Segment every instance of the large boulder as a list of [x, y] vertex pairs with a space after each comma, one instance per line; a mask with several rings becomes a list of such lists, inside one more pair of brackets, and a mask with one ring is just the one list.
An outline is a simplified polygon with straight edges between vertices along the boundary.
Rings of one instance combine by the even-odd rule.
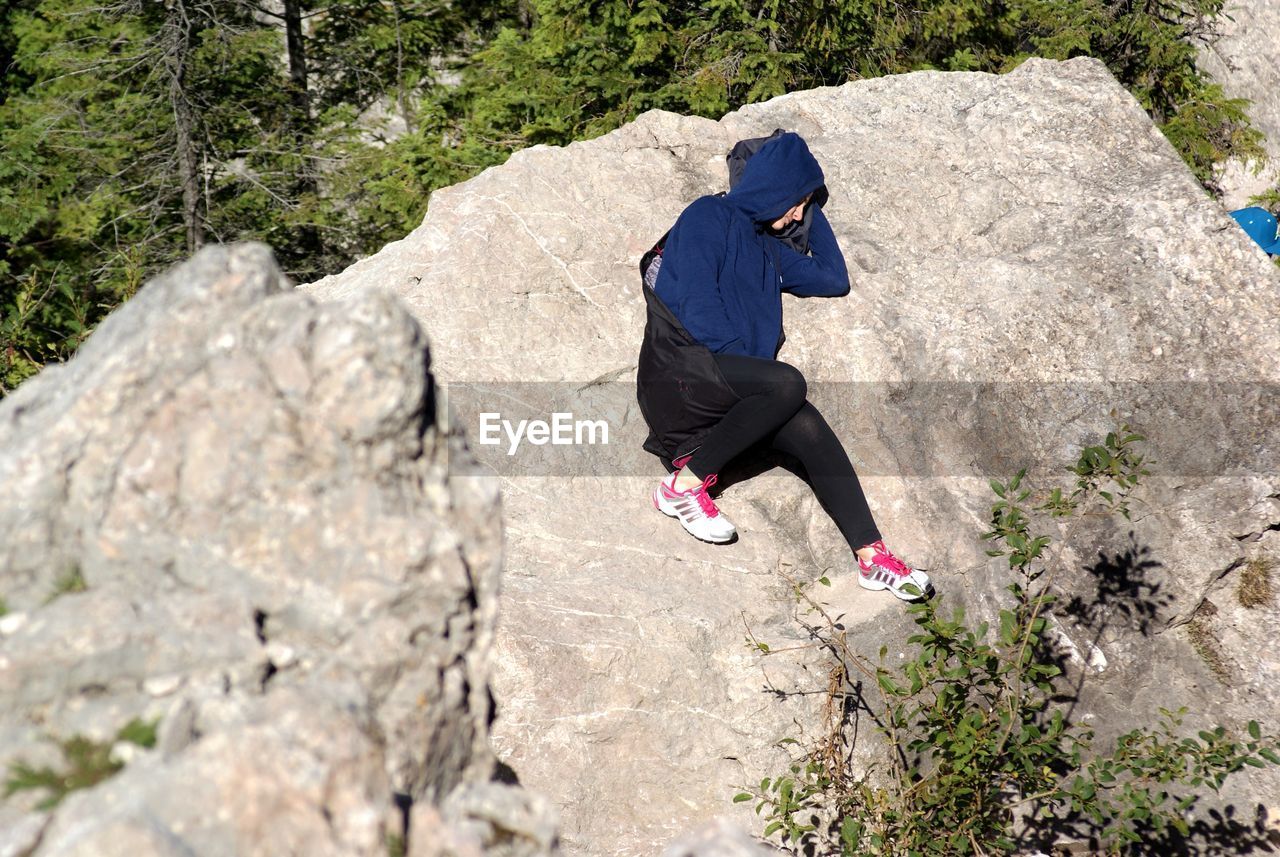
[[[1030, 61], [1008, 75], [918, 73], [787, 95], [713, 121], [654, 111], [604, 137], [559, 148], [536, 146], [469, 181], [434, 193], [426, 220], [413, 234], [307, 290], [330, 301], [382, 289], [401, 296], [434, 337], [436, 375], [475, 451], [501, 480], [506, 535], [505, 576], [497, 640], [495, 745], [510, 774], [559, 805], [569, 854], [650, 855], [681, 830], [725, 812], [737, 788], [783, 769], [787, 753], [774, 742], [816, 732], [826, 664], [800, 626], [790, 587], [828, 574], [832, 588], [815, 587], [864, 652], [899, 659], [911, 628], [898, 601], [857, 588], [850, 552], [803, 482], [782, 470], [729, 479], [720, 503], [742, 532], [731, 546], [698, 544], [648, 503], [661, 466], [638, 449], [647, 431], [634, 405], [634, 369], [645, 316], [635, 262], [692, 199], [726, 188], [725, 153], [734, 141], [784, 127], [802, 133], [825, 168], [832, 197], [827, 209], [853, 273], [852, 294], [840, 300], [785, 300], [788, 340], [780, 357], [798, 367], [859, 468], [879, 525], [900, 554], [931, 569], [943, 598], [987, 618], [1006, 595], [1007, 563], [987, 557], [980, 539], [992, 498], [986, 482], [1026, 466], [1042, 485], [1111, 427], [1113, 409], [1145, 432], [1153, 471], [1133, 521], [1080, 528], [1066, 543], [1055, 585], [1068, 597], [1053, 621], [1082, 681], [1074, 715], [1092, 721], [1104, 742], [1130, 726], [1152, 724], [1159, 707], [1189, 706], [1191, 726], [1212, 720], [1237, 728], [1250, 716], [1280, 711], [1280, 664], [1267, 637], [1275, 606], [1238, 610], [1230, 591], [1247, 559], [1276, 553], [1279, 482], [1274, 464], [1275, 414], [1266, 386], [1280, 380], [1280, 273], [1202, 190], [1139, 106], [1096, 60]], [[551, 419], [556, 411], [608, 423], [609, 444], [512, 446], [493, 420]], [[1280, 800], [1275, 774], [1260, 772], [1226, 796], [1248, 810]], [[1195, 639], [1226, 640], [1216, 666], [1198, 652]], [[790, 651], [763, 657], [751, 639]], [[757, 824], [748, 804], [736, 806], [740, 822]], [[858, 753], [878, 752], [866, 728]]]
[[1224, 195], [1223, 202], [1229, 210], [1248, 206], [1250, 197], [1280, 185], [1280, 4], [1270, 0], [1228, 0], [1221, 15], [1216, 20], [1217, 37], [1201, 51], [1198, 64], [1223, 86], [1229, 96], [1249, 99], [1248, 113], [1255, 127], [1265, 135], [1264, 147], [1268, 160], [1265, 165], [1230, 161], [1224, 165], [1219, 179]]
[[[45, 788], [19, 789], [0, 805], [0, 855], [387, 855], [389, 845], [437, 855], [473, 853], [502, 826], [502, 813], [471, 827], [474, 813], [498, 799], [548, 823], [549, 810], [522, 792], [491, 780], [489, 662], [500, 568], [499, 501], [491, 481], [470, 476], [466, 449], [438, 415], [425, 338], [414, 319], [390, 296], [371, 292], [341, 304], [322, 304], [292, 288], [262, 245], [209, 248], [148, 285], [104, 322], [69, 364], [48, 368], [0, 404], [0, 720], [0, 765], [8, 778], [38, 783], [32, 772], [78, 773], [87, 785], [128, 761], [113, 777], [70, 793], [50, 811]], [[495, 837], [525, 844], [511, 854], [549, 854], [553, 832]]]

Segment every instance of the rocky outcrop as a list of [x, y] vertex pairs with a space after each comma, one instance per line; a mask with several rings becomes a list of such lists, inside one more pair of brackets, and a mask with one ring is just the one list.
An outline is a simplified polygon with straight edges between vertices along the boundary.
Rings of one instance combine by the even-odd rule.
[[0, 805], [0, 855], [385, 855], [407, 845], [410, 854], [462, 856], [502, 839], [509, 854], [549, 854], [555, 838], [551, 811], [518, 788], [491, 783], [489, 660], [500, 569], [499, 500], [491, 481], [474, 477], [465, 447], [438, 416], [426, 342], [418, 323], [390, 296], [370, 292], [340, 304], [322, 304], [292, 289], [263, 246], [207, 249], [149, 285], [105, 321], [68, 365], [50, 367], [0, 404], [0, 639], [0, 766], [10, 780], [23, 771], [112, 773], [105, 751], [87, 760], [59, 746], [115, 746], [114, 777], [70, 793], [50, 812], [40, 808], [50, 789], [19, 789]]
[[[645, 434], [631, 386], [645, 312], [635, 262], [690, 200], [726, 187], [725, 152], [734, 141], [784, 127], [803, 133], [828, 174], [831, 218], [853, 272], [853, 293], [841, 300], [785, 300], [788, 339], [781, 358], [803, 369], [818, 404], [859, 465], [878, 523], [901, 554], [931, 569], [944, 599], [989, 617], [1008, 578], [979, 540], [992, 499], [986, 481], [1028, 466], [1042, 483], [1110, 429], [1113, 408], [1145, 431], [1153, 473], [1132, 523], [1093, 525], [1071, 536], [1058, 582], [1068, 606], [1054, 620], [1082, 682], [1074, 712], [1096, 724], [1103, 739], [1153, 718], [1158, 707], [1191, 707], [1190, 727], [1213, 719], [1230, 726], [1280, 709], [1280, 664], [1267, 638], [1276, 607], [1254, 607], [1243, 622], [1226, 609], [1197, 626], [1224, 642], [1222, 672], [1200, 655], [1187, 629], [1208, 601], [1227, 602], [1246, 559], [1275, 553], [1280, 510], [1270, 389], [1280, 378], [1276, 333], [1280, 274], [1200, 187], [1138, 105], [1095, 60], [1061, 62], [1030, 61], [1009, 75], [920, 73], [783, 96], [712, 121], [655, 112], [594, 141], [526, 150], [470, 181], [435, 193], [427, 219], [412, 235], [308, 290], [330, 301], [382, 289], [402, 297], [434, 337], [434, 371], [477, 455], [501, 478], [507, 549], [495, 672], [495, 748], [517, 778], [559, 806], [568, 853], [651, 855], [682, 830], [722, 812], [754, 826], [749, 805], [729, 805], [737, 788], [784, 769], [778, 739], [812, 734], [826, 673], [797, 621], [787, 579], [832, 578], [824, 597], [866, 653], [901, 657], [910, 628], [898, 602], [857, 588], [848, 550], [801, 480], [764, 464], [730, 478], [720, 503], [743, 534], [726, 548], [696, 543], [648, 505], [660, 465], [638, 450]], [[556, 411], [608, 424], [609, 444], [484, 444], [480, 413], [549, 420]], [[1244, 812], [1280, 802], [1275, 773], [1260, 772], [1228, 795]], [[763, 658], [747, 636], [780, 651]], [[864, 729], [861, 759], [877, 752]]]
[[1259, 170], [1260, 165], [1227, 162], [1219, 180], [1224, 193], [1223, 203], [1229, 210], [1248, 206], [1250, 197], [1280, 185], [1280, 4], [1270, 0], [1229, 0], [1216, 22], [1219, 37], [1202, 51], [1198, 64], [1221, 84], [1229, 96], [1250, 99], [1248, 112], [1255, 127], [1266, 136], [1264, 146], [1269, 162]]
[[[293, 292], [260, 246], [208, 250], [153, 283], [104, 323], [71, 363], [46, 370], [0, 406], [0, 768], [21, 788], [0, 804], [0, 855], [406, 854], [422, 857], [553, 853], [559, 814], [567, 852], [586, 855], [762, 853], [715, 815], [755, 828], [757, 817], [733, 793], [785, 768], [784, 737], [809, 738], [819, 727], [827, 661], [810, 643], [790, 588], [827, 575], [831, 587], [813, 587], [863, 652], [901, 658], [912, 627], [897, 601], [858, 588], [847, 548], [802, 481], [757, 459], [724, 474], [722, 504], [743, 535], [729, 547], [698, 544], [648, 505], [660, 467], [644, 453], [632, 381], [644, 310], [634, 263], [690, 200], [725, 187], [724, 153], [733, 141], [784, 127], [802, 132], [827, 170], [831, 216], [855, 280], [846, 299], [787, 301], [787, 360], [805, 371], [812, 395], [857, 462], [881, 528], [900, 553], [931, 570], [943, 598], [978, 617], [994, 613], [1008, 576], [978, 540], [992, 499], [986, 482], [1026, 466], [1043, 483], [1120, 413], [1144, 432], [1153, 472], [1130, 523], [1094, 522], [1064, 541], [1055, 631], [1073, 666], [1074, 716], [1091, 720], [1103, 739], [1185, 704], [1191, 725], [1240, 723], [1280, 709], [1280, 664], [1267, 637], [1278, 611], [1256, 582], [1280, 537], [1274, 385], [1280, 378], [1276, 269], [1201, 190], [1137, 105], [1095, 61], [1029, 62], [1008, 76], [922, 73], [785, 96], [712, 121], [655, 112], [595, 141], [527, 150], [469, 182], [437, 193], [423, 227], [339, 276]], [[1238, 818], [1280, 802], [1274, 771], [1232, 783]], [[560, 413], [575, 418], [565, 445], [554, 428], [503, 430]], [[40, 804], [76, 765], [86, 782], [51, 809]], [[854, 764], [878, 757], [873, 734], [861, 730]]]

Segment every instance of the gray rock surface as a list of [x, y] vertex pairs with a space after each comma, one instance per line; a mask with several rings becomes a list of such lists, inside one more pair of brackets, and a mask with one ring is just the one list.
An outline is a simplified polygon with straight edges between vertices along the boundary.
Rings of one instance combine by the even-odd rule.
[[429, 803], [415, 806], [414, 811], [421, 814], [411, 821], [411, 829], [415, 831], [409, 857], [469, 857], [473, 855], [489, 855], [493, 857], [520, 857], [531, 854], [549, 854], [556, 848], [558, 815], [546, 798], [529, 792], [519, 786], [493, 782], [463, 784], [449, 794], [439, 811]]
[[673, 842], [662, 853], [662, 857], [776, 857], [783, 852], [761, 844], [749, 836], [740, 828], [721, 818], [708, 823]]
[[[729, 547], [696, 543], [648, 504], [661, 467], [638, 449], [646, 430], [634, 406], [634, 366], [645, 317], [635, 263], [690, 200], [726, 187], [725, 151], [736, 140], [784, 127], [802, 132], [825, 168], [832, 197], [827, 209], [853, 272], [853, 292], [843, 300], [785, 300], [788, 340], [781, 357], [804, 370], [817, 403], [854, 456], [881, 528], [901, 555], [931, 569], [943, 597], [977, 615], [992, 615], [1008, 576], [979, 542], [992, 498], [986, 482], [1028, 465], [1036, 479], [1057, 478], [1082, 444], [1099, 442], [1115, 407], [1149, 434], [1154, 476], [1131, 526], [1100, 524], [1075, 533], [1057, 584], [1078, 607], [1054, 619], [1084, 681], [1078, 712], [1107, 736], [1152, 719], [1158, 706], [1191, 706], [1193, 726], [1210, 718], [1230, 726], [1280, 710], [1275, 653], [1261, 612], [1230, 627], [1234, 678], [1220, 681], [1190, 645], [1186, 627], [1213, 586], [1230, 585], [1249, 551], [1273, 551], [1280, 485], [1270, 453], [1275, 414], [1266, 386], [1280, 381], [1277, 323], [1280, 274], [1200, 188], [1143, 112], [1097, 61], [1031, 61], [1009, 75], [920, 73], [783, 96], [712, 121], [654, 112], [594, 141], [528, 149], [468, 182], [437, 192], [419, 230], [308, 291], [331, 301], [381, 289], [402, 296], [438, 344], [433, 367], [467, 435], [478, 438], [480, 410], [550, 414], [549, 405], [610, 424], [607, 447], [526, 446], [517, 455], [472, 443], [501, 479], [507, 550], [495, 673], [495, 748], [525, 786], [550, 796], [561, 812], [566, 852], [584, 855], [650, 855], [688, 828], [723, 813], [756, 830], [750, 808], [729, 803], [738, 787], [785, 769], [779, 738], [813, 734], [825, 669], [796, 621], [784, 572], [806, 582], [828, 572], [834, 585], [821, 593], [870, 657], [883, 645], [898, 659], [911, 629], [898, 602], [858, 588], [849, 552], [803, 482], [781, 470], [729, 484], [720, 501], [742, 536]], [[1250, 811], [1256, 803], [1280, 805], [1274, 771], [1244, 779], [1228, 797]], [[748, 633], [779, 651], [765, 658], [745, 644]], [[871, 759], [876, 747], [865, 729], [858, 752]]]
[[1229, 0], [1216, 23], [1220, 36], [1202, 51], [1198, 64], [1221, 84], [1230, 96], [1250, 99], [1249, 113], [1255, 126], [1266, 135], [1265, 147], [1269, 162], [1259, 171], [1255, 171], [1258, 165], [1229, 162], [1224, 168], [1220, 182], [1224, 192], [1224, 204], [1230, 209], [1248, 206], [1250, 197], [1280, 185], [1280, 3], [1275, 0]]
[[[94, 787], [73, 792], [51, 813], [38, 811], [42, 791], [21, 791], [0, 804], [0, 855], [387, 855], [389, 837], [404, 835], [404, 817], [489, 777], [489, 659], [497, 602], [501, 546], [498, 496], [492, 481], [474, 476], [464, 445], [438, 415], [426, 341], [420, 327], [394, 298], [373, 292], [333, 305], [292, 290], [264, 246], [211, 247], [149, 284], [104, 322], [69, 364], [48, 368], [0, 404], [0, 586], [9, 613], [0, 619], [0, 766], [67, 766], [53, 740], [78, 736], [108, 743], [133, 718], [158, 723], [154, 750], [119, 742], [123, 770]], [[512, 854], [550, 854], [552, 833]]]

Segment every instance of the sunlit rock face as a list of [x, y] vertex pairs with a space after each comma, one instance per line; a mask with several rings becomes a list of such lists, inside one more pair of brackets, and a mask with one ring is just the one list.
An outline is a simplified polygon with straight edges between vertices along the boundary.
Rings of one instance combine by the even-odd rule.
[[[814, 734], [827, 672], [800, 625], [787, 577], [807, 583], [826, 573], [833, 586], [814, 588], [866, 655], [897, 661], [912, 627], [898, 601], [857, 587], [849, 549], [801, 479], [766, 464], [722, 476], [721, 507], [739, 528], [739, 541], [719, 548], [694, 541], [648, 502], [662, 467], [639, 447], [647, 431], [634, 404], [634, 370], [646, 312], [635, 263], [692, 199], [727, 188], [726, 152], [735, 141], [784, 128], [802, 133], [825, 170], [831, 199], [826, 208], [852, 271], [852, 292], [842, 299], [784, 299], [787, 341], [779, 357], [805, 372], [812, 398], [847, 446], [890, 547], [931, 571], [945, 601], [989, 620], [1006, 594], [1007, 562], [986, 557], [981, 539], [994, 498], [986, 482], [1028, 467], [1031, 485], [1074, 487], [1062, 468], [1112, 428], [1112, 409], [1142, 430], [1152, 472], [1130, 521], [1092, 520], [1070, 532], [1057, 553], [1055, 634], [1080, 686], [1074, 713], [1097, 727], [1101, 741], [1155, 719], [1158, 707], [1190, 707], [1193, 721], [1240, 726], [1248, 717], [1280, 710], [1280, 664], [1266, 638], [1276, 610], [1239, 607], [1233, 592], [1245, 559], [1276, 552], [1279, 482], [1267, 441], [1276, 434], [1269, 388], [1280, 376], [1276, 270], [1199, 185], [1136, 103], [1095, 60], [1030, 61], [1009, 75], [918, 73], [787, 95], [713, 121], [653, 112], [604, 137], [559, 148], [533, 147], [468, 182], [436, 192], [421, 228], [309, 291], [330, 300], [381, 288], [404, 298], [436, 344], [435, 370], [473, 449], [502, 482], [506, 553], [494, 682], [497, 754], [523, 782], [560, 806], [566, 850], [575, 854], [647, 854], [709, 816], [740, 811], [743, 825], [758, 824], [749, 804], [730, 805], [737, 788], [786, 769], [777, 740]], [[609, 423], [610, 445], [480, 445], [481, 412], [530, 420], [561, 412]], [[1232, 796], [1243, 816], [1278, 797], [1274, 774], [1239, 781]], [[1188, 643], [1191, 615], [1222, 643], [1218, 670]], [[857, 763], [877, 756], [873, 727], [862, 723]], [[747, 637], [782, 650], [764, 658]]]
[[[42, 789], [18, 791], [0, 806], [0, 853], [28, 855], [387, 855], [390, 841], [420, 854], [469, 854], [486, 840], [483, 829], [462, 829], [472, 809], [499, 794], [537, 818], [552, 818], [551, 833], [513, 853], [548, 853], [554, 839], [554, 818], [537, 800], [490, 781], [488, 660], [496, 608], [501, 542], [498, 497], [490, 481], [467, 476], [466, 449], [438, 418], [426, 340], [419, 325], [392, 296], [372, 293], [327, 305], [292, 289], [263, 245], [208, 248], [148, 285], [104, 322], [69, 364], [47, 369], [0, 405], [0, 589], [7, 612], [0, 620], [0, 766], [70, 769], [56, 742], [84, 738], [109, 746], [128, 764], [112, 777], [72, 792], [53, 811], [41, 811]], [[116, 738], [132, 721], [156, 725], [152, 749]], [[419, 819], [417, 842], [404, 828], [409, 816]]]

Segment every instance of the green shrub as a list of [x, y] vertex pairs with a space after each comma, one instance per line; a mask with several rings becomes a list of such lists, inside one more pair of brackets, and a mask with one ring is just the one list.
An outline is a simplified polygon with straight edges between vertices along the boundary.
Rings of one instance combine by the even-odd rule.
[[55, 580], [53, 590], [47, 598], [45, 603], [49, 603], [62, 595], [87, 591], [88, 587], [79, 565], [73, 563]]
[[112, 756], [111, 751], [116, 742], [125, 741], [146, 748], [155, 747], [157, 721], [150, 722], [135, 718], [118, 731], [114, 741], [101, 743], [79, 735], [64, 739], [54, 739], [62, 752], [64, 763], [62, 771], [47, 767], [35, 768], [21, 761], [11, 763], [3, 792], [6, 798], [23, 791], [43, 790], [49, 793], [37, 805], [38, 809], [49, 810], [55, 807], [72, 791], [91, 787], [109, 778], [123, 768], [124, 763]]
[[[1148, 472], [1136, 447], [1143, 438], [1123, 426], [1100, 445], [1085, 448], [1073, 468], [1074, 487], [1053, 489], [1033, 502], [1022, 471], [1006, 482], [993, 480], [989, 555], [1007, 557], [1012, 579], [1006, 588], [1010, 596], [990, 623], [969, 624], [960, 608], [945, 618], [938, 599], [908, 607], [918, 631], [909, 638], [905, 666], [875, 664], [849, 646], [845, 631], [801, 585], [791, 581], [796, 595], [817, 618], [811, 627], [820, 645], [833, 655], [824, 736], [783, 774], [767, 778], [734, 799], [754, 802], [767, 823], [764, 832], [810, 855], [965, 855], [1009, 852], [1033, 844], [1044, 847], [1062, 833], [1093, 836], [1110, 853], [1123, 853], [1146, 836], [1190, 833], [1187, 817], [1203, 791], [1216, 791], [1228, 777], [1246, 767], [1280, 763], [1275, 741], [1251, 721], [1246, 739], [1236, 739], [1220, 727], [1184, 736], [1179, 729], [1187, 710], [1161, 710], [1155, 728], [1139, 727], [1121, 736], [1111, 753], [1095, 753], [1090, 728], [1070, 720], [1053, 700], [1062, 679], [1046, 629], [1054, 598], [1049, 589], [1062, 564], [1060, 554], [1049, 556], [1051, 537], [1031, 532], [1033, 523], [1054, 518], [1071, 527], [1089, 515], [1129, 515], [1130, 493]], [[878, 691], [877, 724], [886, 741], [883, 761], [863, 775], [852, 772], [846, 760], [851, 744], [846, 713], [862, 702], [857, 677]]]

